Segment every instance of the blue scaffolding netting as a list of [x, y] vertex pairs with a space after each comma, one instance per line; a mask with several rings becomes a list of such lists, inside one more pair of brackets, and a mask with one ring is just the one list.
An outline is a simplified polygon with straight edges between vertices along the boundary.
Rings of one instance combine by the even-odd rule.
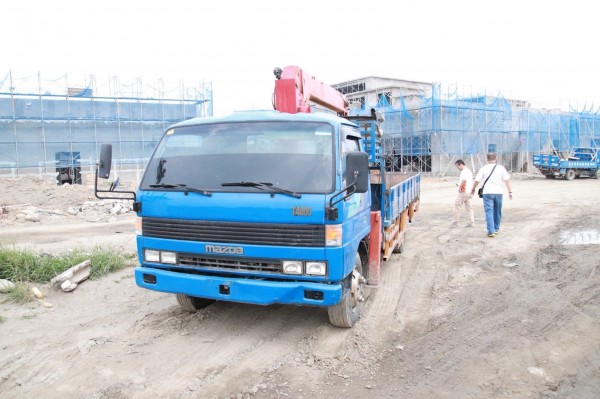
[[[507, 99], [500, 94], [461, 95], [456, 89], [449, 89], [443, 94], [439, 84], [434, 84], [430, 93], [395, 98], [392, 106], [385, 96], [381, 95], [374, 104], [364, 104], [356, 113], [361, 113], [370, 108], [382, 113], [385, 119], [383, 126], [387, 154], [400, 158], [400, 168], [410, 163], [429, 163], [429, 172], [431, 168], [431, 157], [444, 157], [450, 160], [464, 157], [481, 156], [489, 152], [502, 154], [516, 163], [511, 168], [518, 171], [524, 167], [516, 164], [526, 162], [527, 154], [554, 151], [567, 152], [578, 146], [600, 147], [600, 109], [591, 106], [578, 110], [571, 107], [567, 111], [555, 109], [551, 110], [532, 108], [527, 101]], [[420, 165], [419, 170], [428, 170]]]
[[191, 86], [177, 85], [173, 90], [165, 89], [161, 80], [149, 85], [139, 79], [130, 84], [122, 84], [116, 77], [99, 85], [94, 77], [90, 77], [81, 85], [68, 84], [65, 76], [54, 79], [43, 80], [37, 75], [16, 79], [10, 73], [0, 80], [0, 171], [13, 174], [27, 173], [31, 170], [52, 173], [54, 168], [61, 166], [78, 167], [95, 164], [102, 144], [113, 143], [113, 158], [116, 164], [133, 164], [143, 166], [164, 130], [172, 123], [198, 116], [212, 116], [212, 84], [202, 83]]

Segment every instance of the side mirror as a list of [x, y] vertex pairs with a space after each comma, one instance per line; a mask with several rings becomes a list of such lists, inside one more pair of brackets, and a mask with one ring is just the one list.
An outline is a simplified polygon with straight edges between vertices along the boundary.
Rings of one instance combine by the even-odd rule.
[[354, 185], [354, 190], [350, 192], [361, 193], [367, 193], [369, 186], [369, 181], [368, 179], [369, 173], [368, 154], [361, 152], [351, 152], [346, 155], [346, 168], [345, 177], [347, 185]]
[[112, 144], [102, 144], [100, 158], [98, 168], [98, 177], [105, 179], [109, 177], [111, 169], [112, 157]]
[[132, 200], [134, 201], [133, 206], [133, 210], [138, 213], [142, 211], [142, 206], [141, 202], [137, 202], [137, 194], [133, 191], [116, 191], [119, 184], [119, 178], [117, 177], [111, 184], [109, 189], [107, 190], [98, 189], [98, 177], [105, 179], [109, 178], [112, 160], [112, 144], [102, 144], [101, 149], [100, 158], [96, 172], [94, 191], [96, 197], [100, 199], [109, 199]]

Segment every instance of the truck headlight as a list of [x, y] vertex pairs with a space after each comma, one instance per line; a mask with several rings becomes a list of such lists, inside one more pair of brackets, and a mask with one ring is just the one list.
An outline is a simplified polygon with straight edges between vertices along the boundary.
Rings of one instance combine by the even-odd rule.
[[324, 276], [327, 274], [327, 266], [325, 262], [316, 262], [308, 261], [310, 262], [306, 262], [306, 267], [305, 272], [307, 275]]
[[343, 235], [342, 233], [343, 231], [341, 223], [336, 225], [326, 225], [325, 231], [326, 241], [326, 246], [330, 247], [337, 246], [341, 246], [343, 241]]
[[161, 262], [163, 263], [172, 264], [176, 264], [177, 262], [177, 256], [175, 252], [161, 251], [160, 254]]
[[283, 261], [283, 273], [288, 274], [302, 274], [303, 270], [303, 262], [301, 261]]
[[148, 262], [160, 263], [160, 251], [156, 250], [146, 249], [144, 251], [144, 259]]

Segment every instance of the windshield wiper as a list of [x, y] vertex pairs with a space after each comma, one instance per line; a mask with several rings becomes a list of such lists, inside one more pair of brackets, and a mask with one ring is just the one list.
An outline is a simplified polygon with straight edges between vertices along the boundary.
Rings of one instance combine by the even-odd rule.
[[279, 193], [291, 196], [297, 198], [301, 198], [301, 194], [288, 190], [283, 189], [273, 185], [272, 183], [260, 182], [240, 181], [242, 182], [228, 182], [220, 184], [226, 187], [227, 186], [231, 186], [252, 187], [263, 190], [266, 190], [270, 192], [272, 197], [275, 193]]
[[172, 189], [179, 188], [186, 194], [184, 195], [188, 195], [189, 192], [193, 192], [201, 194], [207, 196], [211, 196], [212, 194], [211, 192], [206, 190], [189, 187], [185, 184], [180, 183], [176, 184], [163, 183], [159, 184], [150, 184], [149, 187], [154, 188], [159, 188]]

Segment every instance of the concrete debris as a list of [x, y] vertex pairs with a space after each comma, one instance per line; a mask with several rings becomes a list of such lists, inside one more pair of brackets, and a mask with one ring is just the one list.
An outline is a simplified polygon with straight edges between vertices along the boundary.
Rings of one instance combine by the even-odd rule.
[[527, 369], [529, 373], [535, 376], [539, 377], [544, 378], [547, 380], [549, 380], [549, 379], [544, 369], [536, 367], [528, 367]]
[[32, 287], [31, 290], [35, 296], [39, 299], [43, 299], [44, 297], [43, 293], [36, 287]]
[[17, 211], [16, 218], [19, 220], [21, 220], [33, 222], [40, 222], [40, 216], [38, 212], [38, 208], [30, 206], [25, 209]]
[[52, 279], [51, 282], [55, 291], [62, 289], [63, 292], [69, 292], [74, 290], [80, 283], [88, 278], [90, 274], [91, 270], [91, 260], [87, 260], [74, 266], [57, 276]]
[[113, 204], [115, 205], [111, 208], [109, 212], [116, 215], [121, 213], [122, 212], [122, 208], [120, 204], [116, 203], [118, 204]]
[[518, 266], [518, 264], [516, 263], [503, 263], [503, 266], [507, 268], [512, 268]]
[[15, 284], [9, 280], [4, 279], [0, 279], [0, 293], [5, 293], [9, 291], [15, 287]]
[[46, 301], [47, 300], [42, 299], [38, 299], [38, 302], [43, 306], [49, 309], [51, 309], [53, 308], [53, 304]]
[[73, 283], [69, 280], [65, 280], [61, 285], [60, 283], [60, 288], [65, 292], [69, 292], [74, 290], [77, 286], [79, 284]]

